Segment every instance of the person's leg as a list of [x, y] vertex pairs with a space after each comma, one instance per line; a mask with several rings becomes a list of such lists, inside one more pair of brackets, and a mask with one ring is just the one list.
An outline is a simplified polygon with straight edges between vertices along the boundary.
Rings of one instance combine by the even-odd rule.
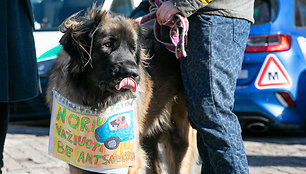
[[3, 172], [1, 170], [3, 166], [3, 156], [4, 144], [6, 136], [8, 126], [9, 114], [9, 105], [8, 103], [0, 102], [0, 174]]
[[241, 69], [243, 55], [249, 32], [250, 27], [250, 23], [245, 20], [206, 15], [194, 15], [189, 18], [190, 25], [188, 34], [187, 57], [180, 60], [182, 75], [185, 91], [186, 103], [190, 120], [193, 127], [198, 131], [197, 136], [198, 149], [203, 162], [202, 169], [202, 173], [210, 173], [223, 174], [230, 173], [241, 174], [248, 173], [248, 167], [247, 160], [241, 135], [241, 130], [240, 125], [236, 116], [232, 111], [234, 99], [234, 92], [238, 75]]

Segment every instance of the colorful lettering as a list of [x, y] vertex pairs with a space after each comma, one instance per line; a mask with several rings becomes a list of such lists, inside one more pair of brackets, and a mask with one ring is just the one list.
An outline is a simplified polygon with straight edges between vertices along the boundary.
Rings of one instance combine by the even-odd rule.
[[86, 162], [90, 162], [88, 163], [92, 164], [92, 155], [91, 155], [87, 153], [86, 160]]
[[[79, 136], [78, 141], [80, 143], [77, 143], [81, 146], [83, 146], [85, 144], [85, 140], [86, 138], [85, 137], [81, 138], [83, 137]], [[82, 138], [82, 140], [80, 139]]]
[[94, 155], [94, 156], [96, 159], [94, 164], [97, 164], [99, 159], [103, 156], [98, 155]]
[[90, 120], [89, 118], [83, 117], [81, 121], [81, 131], [84, 131], [84, 127], [87, 131], [89, 131], [87, 127], [86, 128], [86, 124], [88, 124]]
[[95, 124], [96, 120], [93, 120], [92, 128], [91, 131], [94, 132]]
[[111, 155], [108, 162], [109, 164], [112, 163], [113, 164], [114, 163], [116, 158], [114, 157], [112, 156], [114, 155]]
[[80, 162], [81, 159], [83, 164], [84, 162], [84, 152], [82, 151], [79, 156], [78, 160], [76, 161]]
[[65, 120], [66, 110], [64, 107], [63, 112], [61, 112], [61, 108], [59, 105], [59, 108], [57, 116], [57, 120], [58, 122], [60, 116], [61, 118], [63, 123], [65, 123]]
[[116, 156], [117, 157], [117, 161], [120, 162], [122, 161], [122, 155], [121, 154]]
[[58, 141], [57, 146], [57, 152], [62, 154], [63, 153], [64, 153], [63, 143], [60, 141]]
[[95, 151], [97, 147], [101, 146], [100, 145], [99, 143], [94, 142], [94, 146], [92, 150]]
[[[73, 114], [71, 114], [68, 118], [69, 125], [74, 129], [76, 129], [78, 127], [80, 119], [79, 121], [79, 117]], [[75, 121], [72, 121], [72, 119], [73, 117], [74, 119], [73, 120]], [[72, 123], [77, 122], [74, 124]]]
[[108, 163], [108, 160], [105, 158], [109, 155], [105, 155], [103, 157], [103, 161], [105, 162], [101, 163], [105, 165]]
[[65, 139], [66, 139], [66, 137], [65, 130], [63, 128], [61, 135], [62, 138]]
[[66, 147], [65, 153], [66, 151], [65, 155], [68, 157], [71, 157], [71, 155], [73, 151], [73, 149], [71, 147], [67, 146]]
[[77, 141], [78, 139], [76, 135], [74, 135], [74, 143], [72, 144], [77, 145]]
[[[91, 148], [92, 144], [92, 140], [88, 139], [86, 142], [86, 148], [89, 148], [87, 149]], [[90, 144], [87, 143], [90, 142]]]
[[66, 134], [68, 134], [68, 136], [67, 140], [71, 143], [72, 143], [71, 136], [72, 138], [72, 134], [71, 133], [67, 131]]
[[60, 128], [56, 122], [56, 127], [58, 135], [60, 136], [61, 129], [62, 127], [60, 125]]
[[[105, 117], [101, 118], [103, 117], [99, 117], [97, 121], [97, 126], [100, 126], [106, 122], [106, 118]], [[102, 119], [102, 120], [101, 121], [101, 119]]]
[[[52, 126], [53, 130], [50, 130], [51, 144], [53, 148], [50, 149], [54, 156], [70, 164], [81, 167], [94, 169], [95, 168], [108, 169], [134, 165], [135, 158], [135, 154], [133, 151], [135, 148], [135, 138], [132, 139], [128, 137], [123, 133], [121, 134], [119, 129], [115, 132], [109, 129], [108, 121], [118, 120], [118, 117], [125, 115], [130, 124], [128, 125], [135, 125], [132, 109], [129, 107], [135, 107], [132, 101], [125, 102], [112, 106], [103, 113], [100, 113], [96, 116], [92, 116], [92, 112], [89, 116], [84, 112], [89, 109], [80, 110], [77, 105], [68, 104], [63, 101], [59, 102], [55, 102], [52, 118]], [[104, 141], [110, 137], [116, 136], [114, 134], [118, 135], [121, 141], [118, 147], [114, 150], [107, 149], [101, 141]], [[127, 115], [131, 113], [131, 116]], [[99, 131], [95, 131], [99, 128]], [[74, 107], [69, 107], [70, 105]], [[123, 108], [128, 107], [130, 108]]]

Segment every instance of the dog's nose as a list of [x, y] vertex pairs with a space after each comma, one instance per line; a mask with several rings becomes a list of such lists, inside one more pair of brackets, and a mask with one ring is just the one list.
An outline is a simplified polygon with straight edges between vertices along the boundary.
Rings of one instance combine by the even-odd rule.
[[121, 67], [119, 72], [121, 77], [125, 78], [126, 77], [130, 77], [134, 79], [134, 80], [138, 80], [139, 76], [139, 73], [137, 69], [133, 67], [129, 66], [123, 66]]

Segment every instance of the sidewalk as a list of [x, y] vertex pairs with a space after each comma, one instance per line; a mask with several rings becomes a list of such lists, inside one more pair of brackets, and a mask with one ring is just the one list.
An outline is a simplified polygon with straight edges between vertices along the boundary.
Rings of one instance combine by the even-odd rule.
[[[67, 164], [55, 158], [48, 154], [48, 128], [35, 127], [20, 125], [10, 125], [9, 128], [4, 151], [4, 163], [3, 174], [69, 174]], [[244, 143], [249, 163], [250, 174], [306, 174], [306, 137], [303, 135], [282, 135], [255, 137], [246, 137]]]
[[67, 164], [61, 161], [56, 159], [48, 154], [48, 128], [43, 128], [33, 127], [18, 125], [10, 125], [7, 136], [6, 141], [4, 152], [4, 163], [3, 174], [68, 174], [68, 168]]

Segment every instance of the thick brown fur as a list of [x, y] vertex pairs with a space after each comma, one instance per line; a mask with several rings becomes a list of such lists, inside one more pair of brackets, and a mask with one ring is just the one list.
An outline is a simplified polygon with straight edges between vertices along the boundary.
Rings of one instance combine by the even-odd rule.
[[[62, 30], [64, 34], [60, 41], [63, 47], [62, 51], [54, 64], [49, 80], [47, 94], [47, 100], [51, 109], [52, 101], [52, 89], [56, 90], [71, 101], [81, 105], [91, 106], [98, 109], [103, 109], [119, 101], [133, 97], [131, 90], [127, 89], [116, 90], [114, 86], [127, 76], [134, 78], [143, 91], [136, 92], [137, 103], [138, 137], [140, 147], [137, 153], [137, 165], [130, 167], [129, 173], [161, 173], [159, 152], [161, 148], [164, 153], [162, 158], [168, 174], [189, 173], [191, 164], [197, 160], [197, 155], [195, 135], [195, 131], [191, 129], [187, 114], [183, 93], [183, 86], [181, 80], [179, 68], [179, 63], [175, 56], [154, 40], [153, 35], [149, 30], [145, 32], [136, 22], [123, 16], [107, 13], [99, 10], [99, 8], [94, 6], [83, 16], [76, 14], [67, 19], [62, 25]], [[90, 172], [84, 171], [70, 165], [70, 172], [77, 174]]]

